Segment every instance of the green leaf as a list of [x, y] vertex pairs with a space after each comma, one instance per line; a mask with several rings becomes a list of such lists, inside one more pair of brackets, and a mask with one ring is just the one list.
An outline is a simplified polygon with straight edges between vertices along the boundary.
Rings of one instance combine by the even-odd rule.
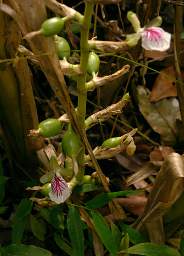
[[111, 255], [115, 256], [117, 252], [117, 247], [115, 242], [114, 239], [113, 235], [110, 229], [102, 215], [96, 212], [92, 211], [91, 210], [91, 214], [94, 226], [95, 229], [102, 242], [106, 248], [111, 254]]
[[43, 220], [39, 220], [35, 217], [32, 215], [31, 214], [30, 219], [31, 229], [35, 237], [42, 241], [44, 241], [45, 236], [46, 232], [46, 228], [45, 224]]
[[114, 241], [116, 245], [117, 250], [119, 250], [121, 238], [122, 236], [120, 231], [118, 227], [113, 223], [111, 223], [111, 229], [112, 235], [114, 239]]
[[64, 230], [64, 215], [62, 211], [62, 208], [59, 206], [55, 206], [57, 207], [49, 208], [50, 209], [42, 208], [40, 211], [40, 213], [41, 217], [45, 220], [55, 228], [59, 230], [61, 229]]
[[93, 209], [103, 207], [105, 205], [114, 198], [119, 197], [125, 196], [136, 195], [143, 191], [139, 191], [127, 190], [126, 191], [110, 192], [106, 193], [102, 193], [98, 195], [86, 203], [86, 206], [89, 208]]
[[26, 199], [22, 199], [16, 210], [15, 215], [13, 219], [13, 222], [20, 221], [26, 216], [29, 215], [32, 209], [32, 205], [33, 205], [32, 201], [28, 200], [30, 199], [24, 198]]
[[[123, 250], [129, 248], [129, 236], [127, 232], [121, 240], [120, 246], [120, 250]], [[128, 256], [130, 254], [123, 254], [124, 256]]]
[[123, 223], [124, 224], [121, 224], [122, 229], [124, 234], [128, 233], [130, 241], [133, 244], [137, 244], [146, 242], [147, 240], [139, 231], [135, 229], [130, 226]]
[[8, 256], [52, 256], [51, 252], [42, 248], [31, 245], [26, 245], [22, 244], [18, 245], [14, 244], [11, 244], [5, 248], [5, 255]]
[[55, 228], [64, 230], [65, 226], [64, 221], [64, 214], [62, 210], [61, 206], [57, 206], [50, 209], [50, 216], [49, 214], [50, 220], [52, 224]]
[[121, 240], [120, 248], [121, 250], [129, 248], [129, 236], [127, 232]]
[[55, 233], [54, 235], [54, 239], [58, 247], [62, 250], [69, 255], [72, 255], [72, 248], [67, 244], [69, 243], [67, 243], [63, 240], [59, 234]]
[[181, 256], [179, 252], [175, 249], [165, 245], [160, 245], [152, 243], [140, 243], [142, 244], [138, 244], [131, 247], [126, 250], [121, 251], [122, 253], [125, 252], [130, 254], [134, 254], [148, 256]]
[[32, 209], [32, 202], [28, 199], [22, 199], [16, 210], [15, 215], [13, 219], [12, 228], [12, 242], [15, 243], [20, 243], [22, 239], [25, 228], [27, 221], [27, 217], [30, 213]]
[[13, 223], [12, 228], [12, 243], [16, 243], [17, 244], [21, 243], [21, 241], [23, 237], [23, 235], [27, 221], [28, 221], [28, 217], [27, 216], [23, 218], [22, 219], [21, 221], [17, 221]]
[[80, 218], [80, 215], [78, 209], [77, 210], [74, 206], [70, 206], [67, 221], [67, 226], [69, 235], [71, 240], [72, 246], [72, 256], [84, 256], [84, 238], [82, 222]]

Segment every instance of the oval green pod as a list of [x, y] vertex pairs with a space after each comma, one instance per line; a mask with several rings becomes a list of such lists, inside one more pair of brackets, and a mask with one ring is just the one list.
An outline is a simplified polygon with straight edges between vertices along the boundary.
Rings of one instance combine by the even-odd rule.
[[47, 183], [45, 184], [41, 187], [40, 193], [41, 192], [44, 196], [48, 196], [50, 191], [51, 191], [51, 183]]
[[57, 36], [56, 39], [56, 48], [59, 59], [68, 58], [70, 55], [70, 47], [66, 39], [62, 37]]
[[47, 37], [55, 35], [59, 33], [64, 27], [64, 19], [62, 18], [57, 17], [53, 17], [53, 18], [48, 19], [43, 22], [41, 26], [41, 34], [42, 34]]
[[120, 146], [121, 141], [121, 137], [112, 137], [114, 138], [110, 138], [106, 140], [102, 143], [101, 147], [106, 148], [113, 148], [118, 146], [119, 144]]
[[89, 54], [87, 68], [87, 72], [90, 74], [97, 73], [99, 70], [100, 60], [98, 55], [94, 52], [90, 52]]
[[39, 124], [39, 134], [43, 136], [44, 137], [49, 137], [47, 138], [52, 137], [58, 135], [60, 132], [61, 134], [62, 128], [61, 123], [58, 119], [50, 118], [48, 119], [47, 119], [43, 121]]
[[63, 153], [67, 156], [71, 157], [72, 158], [76, 158], [79, 153], [81, 149], [82, 144], [81, 143], [79, 136], [74, 132], [70, 124], [69, 123], [68, 129], [65, 133], [62, 140], [62, 147]]

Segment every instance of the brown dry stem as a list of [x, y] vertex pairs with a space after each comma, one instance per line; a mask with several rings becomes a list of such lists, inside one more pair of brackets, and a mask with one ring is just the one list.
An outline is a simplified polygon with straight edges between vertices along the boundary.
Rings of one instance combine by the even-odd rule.
[[97, 51], [108, 53], [121, 53], [127, 51], [129, 49], [129, 45], [128, 45], [127, 41], [116, 42], [114, 41], [106, 41], [94, 40], [90, 40], [88, 41], [89, 47], [90, 49], [99, 50]]
[[114, 104], [104, 109], [93, 114], [87, 118], [85, 122], [86, 126], [86, 129], [88, 129], [90, 128], [97, 123], [102, 122], [109, 119], [110, 118], [114, 115], [120, 114], [121, 113], [123, 108], [126, 106], [129, 101], [129, 94], [125, 94], [121, 100]]
[[96, 88], [100, 87], [104, 85], [108, 82], [111, 82], [117, 79], [128, 72], [130, 68], [130, 66], [128, 65], [126, 65], [121, 68], [121, 69], [110, 75], [102, 77], [95, 77], [90, 81], [86, 83], [86, 88], [88, 91], [92, 91]]

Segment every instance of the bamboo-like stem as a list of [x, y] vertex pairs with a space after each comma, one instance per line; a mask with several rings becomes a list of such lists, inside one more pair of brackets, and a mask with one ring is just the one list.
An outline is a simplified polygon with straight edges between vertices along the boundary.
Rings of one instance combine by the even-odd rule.
[[83, 23], [81, 32], [80, 49], [81, 56], [80, 59], [80, 69], [82, 73], [82, 74], [78, 79], [77, 87], [79, 95], [78, 96], [78, 108], [77, 112], [80, 124], [81, 129], [84, 129], [85, 125], [84, 120], [85, 122], [86, 108], [87, 95], [86, 86], [86, 71], [89, 53], [88, 39], [89, 35], [89, 31], [91, 22], [91, 18], [93, 10], [93, 4], [89, 3], [85, 3], [85, 10]]
[[[83, 21], [81, 30], [80, 49], [80, 69], [82, 73], [83, 74], [78, 77], [77, 85], [78, 93], [78, 101], [77, 114], [79, 123], [78, 124], [80, 128], [82, 133], [85, 134], [85, 126], [86, 106], [87, 99], [86, 80], [86, 72], [88, 60], [89, 52], [88, 39], [89, 35], [89, 31], [91, 23], [91, 19], [93, 11], [93, 6], [95, 6], [91, 3], [85, 3], [85, 9]], [[79, 171], [77, 176], [79, 180], [82, 179], [83, 175], [84, 152], [84, 148], [79, 155], [78, 159], [79, 163]]]

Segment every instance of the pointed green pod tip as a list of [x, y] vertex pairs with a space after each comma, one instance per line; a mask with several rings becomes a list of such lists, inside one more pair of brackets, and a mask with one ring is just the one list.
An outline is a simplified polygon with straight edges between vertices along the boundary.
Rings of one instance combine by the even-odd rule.
[[62, 142], [62, 147], [63, 153], [67, 156], [71, 157], [72, 158], [76, 158], [80, 151], [82, 146], [82, 144], [79, 137], [74, 131], [69, 123], [68, 128], [63, 137]]

